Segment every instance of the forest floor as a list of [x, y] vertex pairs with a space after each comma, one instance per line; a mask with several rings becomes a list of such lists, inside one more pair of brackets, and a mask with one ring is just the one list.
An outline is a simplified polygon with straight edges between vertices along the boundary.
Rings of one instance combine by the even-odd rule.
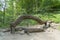
[[[18, 32], [15, 34], [10, 34], [10, 32], [3, 33], [0, 28], [0, 32], [1, 30], [0, 35], [0, 40], [60, 40], [60, 31], [56, 29], [50, 28], [49, 28], [44, 32], [34, 33], [30, 33], [30, 35], [24, 34], [20, 34], [22, 33]], [[56, 25], [55, 24], [55, 26], [56, 26]]]

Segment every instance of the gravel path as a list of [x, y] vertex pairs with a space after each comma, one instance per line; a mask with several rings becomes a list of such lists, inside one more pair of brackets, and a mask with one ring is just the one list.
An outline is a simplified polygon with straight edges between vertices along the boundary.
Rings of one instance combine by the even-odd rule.
[[[0, 40], [60, 40], [60, 31], [56, 29], [49, 28], [44, 32], [34, 33], [30, 33], [30, 35], [24, 34], [20, 34], [22, 33], [18, 32], [15, 34], [10, 34], [9, 32], [3, 33], [4, 32], [0, 31]], [[56, 26], [55, 24], [54, 28]], [[59, 26], [60, 26], [60, 25], [59, 24]]]
[[60, 40], [60, 31], [54, 29], [53, 33], [52, 31], [48, 32], [49, 31], [37, 33], [30, 33], [30, 35], [17, 33], [15, 34], [10, 34], [9, 32], [7, 33], [0, 32], [0, 40]]

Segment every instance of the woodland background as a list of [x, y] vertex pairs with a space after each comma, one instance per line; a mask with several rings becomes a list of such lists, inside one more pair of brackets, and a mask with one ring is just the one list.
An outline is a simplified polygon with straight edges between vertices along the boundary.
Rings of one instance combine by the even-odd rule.
[[[9, 27], [10, 23], [15, 21], [16, 19], [22, 15], [28, 15], [26, 14], [30, 15], [35, 16], [43, 20], [44, 21], [48, 20], [52, 20], [57, 23], [60, 23], [60, 0], [0, 0], [0, 27], [4, 27], [2, 28], [7, 27]], [[38, 23], [33, 20], [27, 19], [25, 21], [24, 19], [21, 23], [20, 25], [19, 23], [20, 26], [25, 25], [36, 25]]]

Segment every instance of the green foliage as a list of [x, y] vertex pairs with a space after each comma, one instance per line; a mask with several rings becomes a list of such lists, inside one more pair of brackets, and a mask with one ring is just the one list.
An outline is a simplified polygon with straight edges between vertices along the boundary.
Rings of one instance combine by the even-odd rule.
[[[0, 27], [9, 27], [10, 23], [16, 20], [19, 16], [28, 14], [31, 15], [35, 16], [45, 21], [46, 20], [53, 20], [55, 22], [60, 22], [60, 0], [5, 0], [5, 4], [6, 8], [4, 10], [6, 11], [1, 11], [0, 9]], [[22, 23], [18, 25], [29, 25], [27, 24], [33, 25], [38, 23], [32, 20], [26, 19], [28, 20], [23, 20], [23, 22], [20, 22]], [[0, 8], [4, 8], [2, 7], [3, 3], [2, 5], [0, 1]], [[56, 10], [59, 9], [59, 11]]]

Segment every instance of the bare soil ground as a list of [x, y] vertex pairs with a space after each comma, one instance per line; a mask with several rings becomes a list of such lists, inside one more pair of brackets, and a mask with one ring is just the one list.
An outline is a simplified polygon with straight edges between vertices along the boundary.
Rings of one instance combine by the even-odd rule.
[[[24, 34], [25, 33], [21, 34], [22, 33], [18, 32], [15, 34], [10, 34], [10, 32], [2, 33], [4, 32], [0, 31], [0, 40], [60, 40], [60, 31], [56, 29], [50, 28], [49, 28], [44, 32], [34, 33], [30, 33], [30, 35]], [[0, 28], [0, 30], [1, 30], [1, 29]]]

